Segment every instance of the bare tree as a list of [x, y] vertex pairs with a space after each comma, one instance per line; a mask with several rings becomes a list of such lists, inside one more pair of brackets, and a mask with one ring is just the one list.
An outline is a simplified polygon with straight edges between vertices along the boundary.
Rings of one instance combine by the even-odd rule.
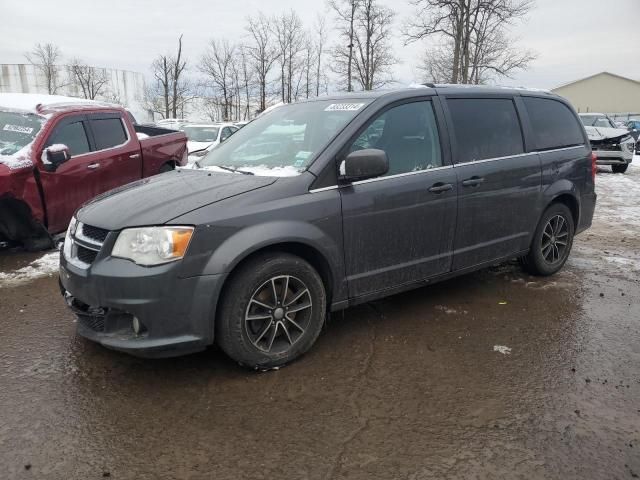
[[178, 39], [178, 48], [176, 56], [171, 63], [172, 65], [172, 78], [171, 76], [173, 94], [172, 111], [173, 118], [178, 118], [178, 109], [184, 107], [182, 100], [184, 96], [182, 91], [187, 89], [183, 82], [181, 83], [182, 76], [187, 66], [186, 62], [182, 56], [182, 42], [183, 34], [181, 34]]
[[354, 57], [354, 66], [356, 70], [356, 77], [363, 90], [371, 90], [384, 86], [392, 81], [389, 70], [390, 67], [397, 63], [397, 59], [393, 56], [390, 42], [392, 25], [395, 14], [391, 9], [381, 5], [375, 0], [361, 0], [361, 10], [357, 19], [358, 23], [354, 37], [356, 45], [356, 53]]
[[[239, 66], [241, 82], [241, 87], [243, 91], [245, 104], [241, 114], [243, 120], [249, 120], [251, 115], [251, 97], [254, 79], [254, 72], [251, 67], [247, 45], [241, 45], [239, 48]], [[238, 119], [240, 119], [240, 115], [238, 115]]]
[[353, 30], [353, 41], [354, 49], [349, 46], [336, 45], [333, 50], [333, 70], [342, 77], [348, 76], [347, 90], [353, 89], [353, 79], [357, 82], [362, 90], [371, 90], [386, 85], [392, 81], [390, 69], [397, 61], [392, 52], [391, 44], [392, 28], [395, 13], [390, 9], [380, 4], [378, 0], [359, 0]]
[[82, 93], [83, 97], [87, 99], [94, 100], [107, 90], [109, 79], [105, 68], [98, 68], [90, 66], [76, 57], [70, 61], [67, 67], [70, 80], [77, 90]]
[[261, 12], [255, 17], [249, 17], [247, 20], [247, 25], [246, 29], [251, 39], [247, 47], [247, 53], [255, 73], [257, 83], [259, 91], [259, 100], [258, 111], [264, 111], [266, 107], [267, 88], [269, 75], [275, 62], [278, 57], [274, 39], [273, 40], [271, 21]]
[[25, 54], [26, 59], [42, 74], [45, 79], [48, 94], [52, 95], [57, 93], [62, 86], [60, 80], [60, 67], [58, 63], [62, 56], [60, 49], [57, 45], [50, 43], [41, 44], [37, 43], [31, 51]]
[[301, 20], [295, 11], [291, 11], [287, 14], [283, 14], [273, 20], [273, 31], [277, 39], [278, 53], [278, 61], [280, 68], [280, 90], [282, 102], [289, 103], [293, 101], [297, 95], [296, 88], [294, 84], [295, 73], [301, 61], [300, 56], [304, 49], [304, 32]]
[[[183, 34], [178, 39], [178, 48], [175, 55], [165, 54], [158, 55], [152, 62], [151, 67], [155, 81], [155, 85], [149, 88], [145, 95], [145, 104], [153, 111], [158, 113], [165, 118], [178, 118], [179, 112], [184, 110], [186, 104], [192, 99], [191, 86], [189, 82], [184, 76], [187, 67], [187, 63], [183, 57], [182, 44]], [[158, 111], [157, 106], [159, 102], [163, 107]]]
[[405, 29], [405, 43], [425, 39], [440, 40], [439, 45], [433, 48], [435, 52], [426, 54], [426, 59], [436, 63], [427, 70], [442, 70], [445, 66], [449, 72], [448, 81], [452, 83], [480, 83], [486, 80], [488, 75], [509, 76], [514, 70], [526, 67], [534, 56], [529, 52], [520, 52], [513, 45], [513, 41], [507, 37], [506, 30], [512, 22], [525, 16], [533, 6], [533, 0], [412, 0], [417, 12], [407, 23]]
[[320, 91], [322, 72], [322, 60], [327, 39], [326, 24], [325, 16], [318, 15], [316, 20], [315, 31], [316, 66], [316, 74], [315, 95], [320, 96]]
[[225, 121], [230, 120], [233, 113], [234, 81], [234, 59], [236, 46], [227, 41], [211, 40], [208, 49], [202, 57], [199, 68], [207, 77], [209, 85], [215, 94], [220, 94], [222, 101], [222, 116]]
[[343, 73], [346, 77], [346, 87], [348, 92], [354, 91], [352, 81], [353, 77], [352, 73], [353, 67], [353, 56], [355, 44], [355, 27], [356, 17], [361, 0], [329, 0], [328, 5], [335, 13], [340, 24], [338, 28], [341, 36], [348, 43], [335, 49], [334, 58], [336, 55], [347, 68], [339, 69], [337, 73]]

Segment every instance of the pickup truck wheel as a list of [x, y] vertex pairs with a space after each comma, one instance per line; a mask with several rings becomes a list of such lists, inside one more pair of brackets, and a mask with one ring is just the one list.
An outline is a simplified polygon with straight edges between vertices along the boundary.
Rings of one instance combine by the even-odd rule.
[[321, 278], [312, 266], [299, 257], [284, 253], [272, 253], [252, 259], [233, 274], [223, 296], [216, 324], [217, 343], [227, 355], [242, 365], [256, 369], [270, 369], [282, 366], [300, 357], [314, 344], [322, 329], [326, 312], [326, 294]]
[[532, 275], [543, 276], [553, 275], [563, 267], [569, 255], [572, 246], [575, 228], [572, 213], [566, 205], [559, 203], [554, 203], [543, 214], [534, 235], [528, 255], [521, 259], [524, 268]]
[[613, 173], [624, 173], [626, 172], [628, 168], [628, 164], [623, 164], [625, 165], [612, 165], [612, 169]]

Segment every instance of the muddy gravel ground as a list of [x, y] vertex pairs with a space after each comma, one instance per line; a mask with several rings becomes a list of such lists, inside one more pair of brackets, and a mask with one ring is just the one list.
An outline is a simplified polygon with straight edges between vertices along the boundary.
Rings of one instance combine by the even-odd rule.
[[74, 335], [74, 321], [57, 291], [56, 252], [41, 256], [5, 252], [0, 258], [0, 478], [39, 479], [285, 479], [458, 479], [493, 478], [619, 479], [640, 477], [640, 165], [634, 165], [626, 175], [597, 174], [599, 202], [593, 228], [577, 238], [570, 262], [560, 274], [546, 279], [528, 277], [515, 262], [334, 314], [313, 350], [299, 361], [277, 372], [253, 373], [236, 366], [214, 348], [200, 354], [169, 360], [142, 360], [107, 350]]

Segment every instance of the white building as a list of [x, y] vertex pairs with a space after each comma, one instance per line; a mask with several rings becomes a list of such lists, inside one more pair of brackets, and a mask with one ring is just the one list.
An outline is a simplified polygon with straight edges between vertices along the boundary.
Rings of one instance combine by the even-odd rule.
[[613, 114], [640, 113], [640, 81], [624, 77], [607, 72], [602, 72], [597, 74], [556, 87], [552, 91], [568, 99], [579, 112], [597, 112]]
[[[102, 95], [98, 99], [120, 104], [129, 109], [140, 122], [150, 121], [153, 117], [144, 108], [142, 104], [145, 84], [144, 77], [141, 73], [130, 71], [111, 69], [99, 69], [105, 73], [108, 79], [108, 83]], [[7, 93], [48, 93], [44, 75], [34, 66], [30, 64], [0, 64], [0, 92]], [[66, 66], [59, 66], [60, 83], [63, 85], [56, 93], [63, 96], [82, 97], [82, 93], [77, 86], [67, 81], [67, 71]]]

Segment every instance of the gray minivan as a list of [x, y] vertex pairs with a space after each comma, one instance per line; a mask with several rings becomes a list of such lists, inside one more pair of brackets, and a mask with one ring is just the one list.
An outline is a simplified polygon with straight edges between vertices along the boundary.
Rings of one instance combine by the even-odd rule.
[[562, 268], [569, 254], [574, 236], [591, 225], [596, 199], [594, 188], [595, 162], [585, 130], [569, 103], [554, 94], [529, 90], [430, 84], [421, 88], [320, 98], [279, 107], [256, 119], [199, 161], [199, 170], [184, 169], [149, 178], [105, 194], [78, 210], [67, 232], [60, 267], [61, 291], [78, 318], [77, 333], [111, 348], [146, 357], [170, 356], [201, 350], [215, 341], [233, 360], [252, 368], [272, 368], [288, 363], [308, 350], [317, 338], [329, 312], [473, 271], [518, 256], [531, 274], [550, 275]]

